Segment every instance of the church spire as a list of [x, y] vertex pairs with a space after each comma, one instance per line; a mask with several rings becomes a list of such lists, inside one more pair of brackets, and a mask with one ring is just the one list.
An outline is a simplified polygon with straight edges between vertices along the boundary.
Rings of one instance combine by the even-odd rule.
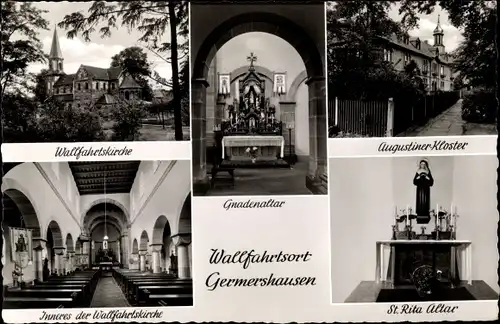
[[55, 26], [54, 30], [52, 42], [51, 49], [50, 53], [49, 58], [56, 58], [61, 59], [63, 58], [61, 49], [60, 48], [59, 41], [57, 33], [57, 29]]
[[444, 31], [440, 24], [440, 15], [438, 15], [437, 25], [433, 32], [434, 40], [434, 45], [438, 50], [440, 54], [443, 54], [444, 52], [444, 46], [443, 41]]

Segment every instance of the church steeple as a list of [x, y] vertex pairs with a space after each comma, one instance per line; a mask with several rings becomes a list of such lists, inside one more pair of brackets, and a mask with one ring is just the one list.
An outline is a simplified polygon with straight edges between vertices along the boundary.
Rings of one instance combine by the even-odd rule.
[[444, 31], [440, 24], [440, 15], [438, 15], [438, 19], [436, 28], [435, 28], [433, 33], [434, 39], [434, 46], [438, 49], [440, 54], [444, 53], [444, 46], [443, 41]]
[[61, 75], [64, 74], [63, 63], [63, 57], [58, 38], [57, 31], [56, 27], [54, 27], [54, 31], [50, 53], [49, 53], [47, 81], [47, 87], [48, 93], [52, 93], [54, 84]]
[[49, 56], [49, 58], [56, 58], [63, 59], [62, 54], [62, 52], [60, 48], [59, 41], [56, 28], [54, 28], [53, 38], [52, 42], [51, 49]]

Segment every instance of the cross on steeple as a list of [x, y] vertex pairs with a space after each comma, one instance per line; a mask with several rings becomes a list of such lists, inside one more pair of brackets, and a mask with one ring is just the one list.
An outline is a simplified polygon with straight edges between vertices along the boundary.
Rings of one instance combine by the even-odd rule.
[[250, 63], [250, 67], [251, 67], [255, 66], [253, 65], [254, 61], [255, 61], [257, 60], [257, 56], [254, 56], [254, 53], [252, 52], [251, 51], [250, 56], [247, 57], [247, 59]]

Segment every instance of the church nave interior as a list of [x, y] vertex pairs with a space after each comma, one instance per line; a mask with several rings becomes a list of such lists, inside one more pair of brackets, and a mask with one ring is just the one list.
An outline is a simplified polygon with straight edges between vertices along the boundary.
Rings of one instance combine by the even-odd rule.
[[37, 308], [124, 307], [137, 305], [152, 306], [189, 306], [193, 304], [191, 270], [191, 204], [189, 174], [189, 161], [123, 161], [115, 162], [24, 163], [9, 165], [3, 178], [2, 193], [4, 208], [3, 237], [4, 243], [2, 256], [4, 284], [4, 308]]

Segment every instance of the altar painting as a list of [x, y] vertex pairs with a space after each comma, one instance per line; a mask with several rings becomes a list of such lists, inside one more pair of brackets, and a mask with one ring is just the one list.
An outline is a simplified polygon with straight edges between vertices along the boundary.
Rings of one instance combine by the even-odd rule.
[[286, 74], [284, 73], [275, 73], [274, 76], [274, 87], [273, 92], [277, 94], [285, 94], [286, 92]]

